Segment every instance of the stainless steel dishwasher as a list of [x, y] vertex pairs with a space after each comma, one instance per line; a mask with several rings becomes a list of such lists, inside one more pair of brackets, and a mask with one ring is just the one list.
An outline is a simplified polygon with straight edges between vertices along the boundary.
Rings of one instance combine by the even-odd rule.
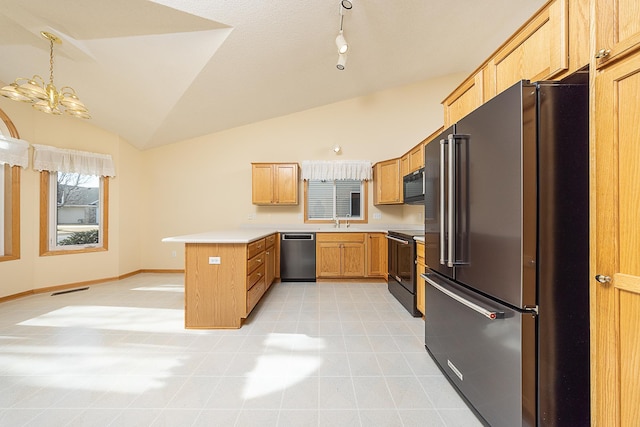
[[291, 232], [289, 233], [281, 233], [280, 252], [280, 275], [281, 281], [316, 281], [316, 256], [315, 233], [309, 233]]

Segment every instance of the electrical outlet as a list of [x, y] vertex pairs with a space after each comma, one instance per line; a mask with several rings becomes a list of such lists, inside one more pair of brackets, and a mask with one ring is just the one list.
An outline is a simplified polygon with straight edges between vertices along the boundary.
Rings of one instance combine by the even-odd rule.
[[177, 252], [176, 251], [172, 251], [171, 253], [171, 257], [175, 257], [177, 256]]
[[382, 216], [381, 213], [374, 213], [373, 215], [373, 219], [379, 219], [377, 220], [381, 219]]
[[256, 218], [256, 214], [254, 213], [249, 213], [248, 216], [248, 220], [255, 220]]
[[216, 265], [217, 265], [221, 264], [221, 258], [219, 257], [209, 257], [209, 264]]

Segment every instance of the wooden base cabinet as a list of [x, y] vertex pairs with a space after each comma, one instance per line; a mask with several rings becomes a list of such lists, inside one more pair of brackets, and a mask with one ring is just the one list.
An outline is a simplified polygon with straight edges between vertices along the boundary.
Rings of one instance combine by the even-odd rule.
[[367, 238], [367, 277], [375, 278], [373, 277], [384, 278], [386, 281], [388, 266], [388, 244], [385, 233], [368, 233]]
[[365, 277], [365, 233], [316, 233], [316, 276], [319, 278], [354, 278]]
[[[242, 324], [242, 319], [246, 318], [272, 283], [275, 270], [276, 257], [272, 255], [275, 241], [275, 234], [246, 244], [231, 244], [185, 243], [185, 328], [190, 329], [210, 329], [239, 328]], [[212, 257], [217, 259], [218, 263], [209, 263]], [[265, 247], [268, 243], [272, 244], [270, 248]]]

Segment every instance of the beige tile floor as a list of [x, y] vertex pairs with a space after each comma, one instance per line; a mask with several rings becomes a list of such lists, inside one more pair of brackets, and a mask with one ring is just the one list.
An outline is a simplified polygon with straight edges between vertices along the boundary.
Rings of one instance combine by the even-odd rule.
[[275, 283], [240, 330], [193, 331], [183, 329], [183, 276], [175, 274], [141, 274], [124, 280], [91, 286], [88, 290], [55, 296], [40, 294], [0, 304], [0, 427], [9, 426], [262, 426], [409, 426], [472, 427], [481, 425], [441, 374], [424, 348], [424, 320], [413, 318], [393, 298], [382, 283]]

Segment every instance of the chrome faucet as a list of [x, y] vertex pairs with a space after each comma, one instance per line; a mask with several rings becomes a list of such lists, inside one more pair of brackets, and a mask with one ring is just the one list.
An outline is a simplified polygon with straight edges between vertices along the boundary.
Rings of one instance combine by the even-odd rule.
[[336, 217], [338, 216], [334, 217], [335, 223], [335, 228], [340, 228], [340, 221], [338, 217]]
[[350, 224], [349, 223], [350, 214], [347, 214], [346, 219], [347, 217], [346, 222], [346, 228], [349, 228]]

